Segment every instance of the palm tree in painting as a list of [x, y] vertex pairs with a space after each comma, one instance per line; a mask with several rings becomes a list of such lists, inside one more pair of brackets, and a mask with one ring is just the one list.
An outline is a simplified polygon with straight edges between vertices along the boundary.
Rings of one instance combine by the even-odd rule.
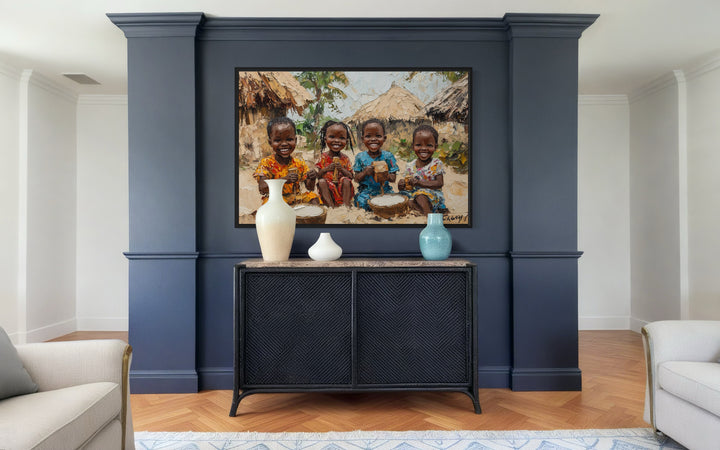
[[303, 121], [298, 124], [301, 132], [306, 136], [309, 147], [313, 148], [315, 152], [319, 151], [319, 131], [328, 114], [331, 110], [339, 112], [335, 102], [339, 99], [343, 99], [347, 96], [339, 86], [346, 86], [349, 82], [343, 71], [305, 71], [299, 73], [296, 78], [302, 86], [309, 90], [314, 97], [314, 101], [308, 106], [303, 115]]

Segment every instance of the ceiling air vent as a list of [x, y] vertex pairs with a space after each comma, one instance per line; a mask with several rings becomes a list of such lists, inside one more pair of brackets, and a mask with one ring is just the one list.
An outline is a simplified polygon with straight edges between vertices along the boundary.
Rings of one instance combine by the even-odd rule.
[[62, 75], [74, 81], [79, 84], [88, 85], [99, 85], [100, 83], [92, 78], [85, 74], [79, 73], [64, 73]]

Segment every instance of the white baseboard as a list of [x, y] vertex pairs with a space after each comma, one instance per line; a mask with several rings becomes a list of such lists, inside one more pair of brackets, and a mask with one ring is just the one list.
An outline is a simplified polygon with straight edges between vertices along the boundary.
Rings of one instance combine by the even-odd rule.
[[630, 317], [626, 316], [581, 316], [578, 320], [578, 324], [579, 330], [626, 330], [630, 329]]
[[641, 328], [649, 323], [650, 322], [642, 320], [635, 318], [631, 318], [630, 327], [631, 330], [639, 333], [641, 332]]
[[77, 331], [128, 331], [128, 317], [77, 317]]
[[[43, 327], [34, 329], [27, 332], [25, 338], [25, 342], [28, 343], [43, 342], [76, 331], [76, 319], [73, 318]], [[18, 339], [21, 339], [20, 333], [18, 333]]]

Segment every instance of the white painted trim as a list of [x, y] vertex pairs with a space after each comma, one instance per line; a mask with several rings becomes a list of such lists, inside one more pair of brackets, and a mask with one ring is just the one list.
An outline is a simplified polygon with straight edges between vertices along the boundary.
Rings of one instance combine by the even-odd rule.
[[20, 70], [1, 61], [0, 62], [0, 75], [4, 75], [15, 80], [20, 80], [21, 74], [21, 70]]
[[720, 52], [699, 63], [687, 66], [683, 71], [684, 72], [686, 81], [690, 81], [706, 73], [716, 70], [720, 67]]
[[78, 105], [128, 105], [127, 95], [95, 95], [83, 94], [78, 97]]
[[668, 72], [643, 86], [635, 90], [633, 90], [629, 96], [630, 103], [636, 102], [650, 95], [675, 85], [677, 81], [673, 72]]
[[578, 95], [578, 105], [611, 105], [626, 106], [629, 104], [628, 95]]
[[57, 96], [72, 103], [76, 103], [78, 96], [75, 92], [59, 85], [50, 79], [32, 70], [26, 70], [22, 72], [24, 76], [27, 71], [30, 84], [34, 86], [42, 89], [49, 93]]
[[28, 213], [28, 159], [29, 145], [28, 141], [29, 125], [29, 81], [32, 71], [26, 70], [21, 73], [19, 86], [18, 125], [18, 200], [17, 265], [17, 297], [16, 301], [17, 343], [22, 344], [26, 343], [27, 333], [27, 295], [28, 286], [27, 279]]
[[63, 321], [29, 331], [26, 333], [26, 342], [29, 343], [42, 342], [62, 336], [76, 331], [76, 318], [72, 318]]
[[635, 318], [631, 317], [630, 320], [630, 330], [633, 331], [640, 333], [642, 328], [650, 322]]
[[678, 197], [679, 201], [678, 208], [679, 230], [679, 278], [680, 290], [679, 294], [680, 304], [680, 317], [683, 321], [689, 318], [689, 301], [688, 236], [688, 168], [687, 103], [687, 85], [684, 73], [679, 69], [672, 72], [677, 80], [678, 132]]
[[586, 316], [584, 317], [579, 317], [578, 325], [580, 330], [630, 330], [630, 316]]
[[128, 317], [77, 317], [77, 331], [128, 331], [129, 327], [129, 321]]

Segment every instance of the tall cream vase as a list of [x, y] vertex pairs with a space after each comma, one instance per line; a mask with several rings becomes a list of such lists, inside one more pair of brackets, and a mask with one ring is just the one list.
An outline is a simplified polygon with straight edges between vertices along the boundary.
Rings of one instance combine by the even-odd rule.
[[285, 183], [285, 179], [265, 180], [269, 188], [269, 200], [257, 210], [255, 218], [256, 230], [264, 261], [284, 261], [288, 260], [294, 236], [296, 221], [296, 212], [283, 200], [282, 189]]

